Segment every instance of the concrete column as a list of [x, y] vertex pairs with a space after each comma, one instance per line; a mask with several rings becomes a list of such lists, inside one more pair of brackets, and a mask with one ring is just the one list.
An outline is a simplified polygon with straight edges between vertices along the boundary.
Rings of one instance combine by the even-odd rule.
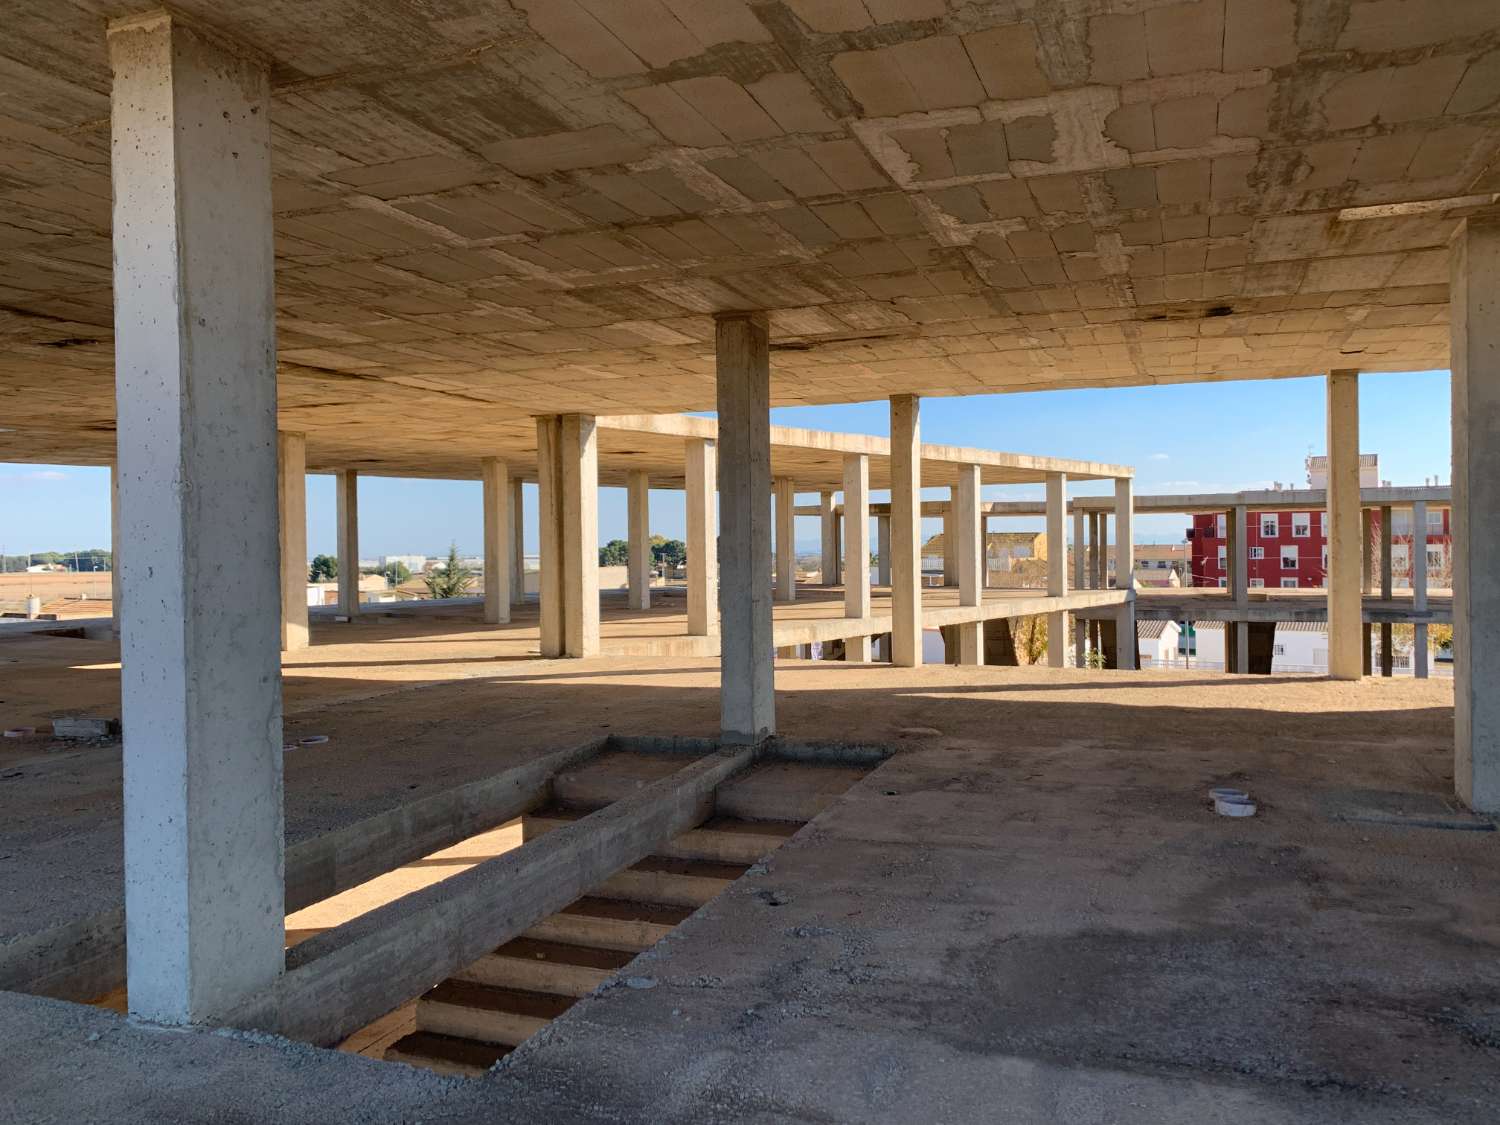
[[643, 470], [633, 470], [628, 474], [627, 495], [628, 592], [628, 606], [631, 610], [644, 611], [650, 608], [651, 551], [649, 524], [649, 475]]
[[521, 605], [526, 601], [525, 579], [524, 498], [523, 481], [518, 477], [511, 477], [510, 484], [509, 516], [511, 529], [509, 538], [510, 554], [510, 593], [512, 606]]
[[[1086, 547], [1085, 512], [1075, 500], [1073, 514], [1073, 563], [1074, 589], [1086, 589]], [[1074, 667], [1081, 668], [1086, 666], [1087, 620], [1075, 614], [1073, 622], [1074, 656]]]
[[597, 481], [598, 477], [596, 425], [593, 416], [566, 413], [560, 417], [560, 453], [562, 490], [561, 519], [564, 654], [570, 657], [596, 656], [600, 650]]
[[891, 585], [891, 517], [887, 515], [877, 516], [877, 564], [876, 585], [887, 588]]
[[125, 918], [130, 1011], [148, 1020], [177, 1024], [209, 1021], [275, 982], [284, 966], [279, 534], [269, 88], [265, 71], [156, 12], [110, 23], [115, 359], [123, 580], [122, 675]]
[[112, 635], [117, 641], [120, 637], [122, 605], [123, 605], [123, 585], [121, 579], [120, 522], [119, 495], [119, 472], [118, 465], [112, 465], [110, 472], [111, 502], [111, 583]]
[[359, 583], [358, 476], [357, 471], [345, 469], [335, 473], [336, 485], [337, 565], [338, 614], [351, 620], [360, 613]]
[[835, 507], [833, 493], [825, 491], [819, 495], [821, 542], [820, 583], [825, 586], [837, 585], [839, 581], [839, 567]]
[[1500, 693], [1494, 689], [1500, 678], [1500, 463], [1500, 349], [1500, 220], [1467, 219], [1451, 244], [1450, 304], [1453, 438], [1452, 510], [1455, 734], [1455, 780], [1459, 796], [1477, 810], [1500, 813]]
[[[1426, 523], [1427, 517], [1427, 507], [1424, 501], [1416, 501], [1412, 509], [1412, 538], [1409, 553], [1410, 578], [1414, 613], [1422, 613], [1428, 609], [1428, 573], [1426, 553], [1427, 539]], [[1429, 632], [1427, 624], [1419, 622], [1414, 625], [1412, 664], [1414, 678], [1427, 678], [1429, 673]]]
[[959, 542], [960, 536], [956, 530], [955, 520], [956, 490], [950, 486], [948, 506], [942, 517], [943, 554], [942, 559], [942, 586], [947, 587], [955, 587], [960, 585], [960, 567], [959, 556], [962, 549]]
[[509, 510], [511, 492], [508, 465], [500, 458], [484, 458], [482, 464], [483, 550], [484, 621], [489, 624], [509, 623], [511, 601], [510, 584], [512, 560], [509, 544], [511, 525]]
[[[871, 614], [869, 508], [869, 477], [868, 456], [860, 454], [851, 454], [844, 457], [843, 505], [845, 529], [843, 539], [845, 550], [843, 571], [845, 583], [845, 617], [864, 618]], [[845, 639], [845, 662], [868, 662], [872, 659], [871, 636]]]
[[[1374, 548], [1374, 509], [1361, 508], [1361, 610], [1364, 596], [1373, 595], [1375, 589], [1374, 580], [1375, 567]], [[1372, 637], [1373, 625], [1363, 621], [1361, 612], [1362, 675], [1368, 676], [1373, 673], [1372, 659], [1373, 647]]]
[[[1227, 554], [1230, 570], [1230, 590], [1232, 599], [1237, 607], [1248, 607], [1248, 511], [1245, 505], [1237, 505], [1227, 513], [1227, 524], [1229, 535]], [[1247, 617], [1236, 623], [1236, 628], [1225, 631], [1226, 661], [1231, 658], [1230, 642], [1233, 641], [1233, 671], [1239, 674], [1249, 674], [1249, 630]]]
[[[1389, 603], [1393, 596], [1392, 523], [1392, 507], [1383, 505], [1380, 510], [1381, 527], [1380, 531], [1381, 553], [1381, 599]], [[1381, 675], [1388, 678], [1393, 674], [1393, 624], [1387, 621], [1380, 624], [1381, 652]]]
[[[1049, 473], [1046, 482], [1046, 534], [1048, 557], [1048, 595], [1056, 598], [1068, 594], [1068, 579], [1065, 535], [1066, 493], [1067, 476], [1061, 473]], [[1067, 613], [1057, 612], [1048, 615], [1047, 660], [1049, 666], [1057, 668], [1065, 667]]]
[[897, 666], [916, 667], [922, 663], [920, 398], [912, 394], [890, 397], [892, 575], [891, 596], [892, 606], [891, 662]]
[[[982, 604], [983, 547], [980, 535], [982, 521], [980, 513], [982, 475], [978, 465], [963, 465], [958, 468], [958, 482], [954, 490], [948, 525], [954, 533], [946, 542], [951, 542], [955, 558], [960, 606], [977, 607]], [[958, 644], [958, 663], [966, 665], [983, 665], [983, 626], [980, 621], [956, 625]]]
[[562, 507], [561, 430], [560, 415], [537, 416], [539, 560], [539, 611], [540, 653], [543, 658], [559, 658], [564, 652], [564, 635]]
[[1328, 507], [1328, 576], [1329, 674], [1334, 679], [1359, 679], [1361, 664], [1362, 607], [1360, 573], [1362, 559], [1359, 466], [1358, 371], [1338, 370], [1329, 374], [1327, 391]]
[[299, 433], [278, 433], [278, 475], [281, 593], [281, 651], [299, 651], [309, 645], [309, 625], [307, 593], [309, 571], [307, 549], [306, 488], [306, 436]]
[[774, 479], [773, 486], [775, 501], [775, 580], [774, 597], [777, 602], [790, 603], [795, 600], [796, 586], [795, 520], [795, 482], [790, 478], [783, 477]]
[[1126, 477], [1115, 480], [1116, 562], [1116, 588], [1127, 592], [1127, 600], [1117, 614], [1117, 667], [1122, 670], [1135, 670], [1138, 664], [1138, 651], [1135, 630], [1135, 608], [1133, 534], [1133, 479]]
[[716, 445], [708, 439], [692, 439], [686, 447], [688, 634], [696, 636], [709, 636], [718, 633], [717, 608], [718, 543], [715, 504], [716, 468]]
[[729, 743], [757, 743], [775, 733], [773, 634], [771, 595], [771, 537], [769, 404], [770, 392], [768, 329], [764, 314], [722, 314], [716, 321], [716, 369], [719, 454], [718, 492], [721, 512], [722, 574], [719, 592], [721, 627], [721, 738]]

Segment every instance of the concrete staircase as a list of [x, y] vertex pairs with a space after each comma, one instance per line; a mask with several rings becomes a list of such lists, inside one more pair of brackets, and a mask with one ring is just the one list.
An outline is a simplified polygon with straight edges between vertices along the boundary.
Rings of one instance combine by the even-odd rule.
[[[867, 770], [770, 760], [719, 788], [713, 817], [672, 840], [654, 854], [605, 881], [584, 896], [421, 996], [415, 1008], [416, 1030], [387, 1048], [384, 1057], [451, 1074], [477, 1075], [608, 980], [798, 830], [864, 774]], [[681, 767], [682, 757], [614, 752], [553, 780], [554, 805], [524, 818], [524, 838], [529, 840], [567, 825]]]

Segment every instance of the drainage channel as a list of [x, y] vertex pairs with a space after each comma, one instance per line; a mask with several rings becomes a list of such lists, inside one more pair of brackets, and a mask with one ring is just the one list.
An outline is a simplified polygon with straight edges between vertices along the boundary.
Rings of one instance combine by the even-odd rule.
[[[347, 1042], [345, 1048], [450, 1074], [478, 1075], [610, 979], [783, 843], [873, 768], [770, 758], [718, 788], [714, 816], [672, 840], [654, 854], [608, 879], [580, 898], [428, 991], [407, 1007]], [[562, 827], [681, 768], [681, 755], [609, 752], [553, 779], [554, 804], [522, 818], [521, 837], [528, 841]]]

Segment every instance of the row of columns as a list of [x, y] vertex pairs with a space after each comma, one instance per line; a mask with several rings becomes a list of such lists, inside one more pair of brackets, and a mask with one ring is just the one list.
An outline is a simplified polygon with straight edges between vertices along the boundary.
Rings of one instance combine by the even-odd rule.
[[[130, 1007], [136, 1015], [166, 1023], [209, 1022], [273, 983], [284, 967], [282, 745], [279, 607], [285, 606], [279, 519], [300, 447], [277, 436], [269, 86], [265, 68], [250, 55], [223, 49], [159, 12], [111, 23], [113, 224], [121, 582], [125, 893]], [[1500, 629], [1500, 582], [1484, 581], [1500, 551], [1500, 512], [1500, 377], [1500, 221], [1468, 219], [1454, 242], [1451, 319], [1453, 336], [1456, 782], [1460, 797], [1482, 811], [1500, 808]], [[755, 743], [775, 732], [771, 603], [771, 509], [768, 334], [762, 313], [720, 315], [716, 327], [718, 449], [700, 448], [688, 485], [697, 492], [700, 578], [710, 581], [708, 491], [716, 456], [720, 518], [721, 726], [725, 742]], [[592, 418], [567, 414], [539, 419], [544, 650], [581, 656], [597, 648], [597, 443]], [[1329, 381], [1331, 568], [1344, 578], [1329, 598], [1335, 675], [1359, 676], [1359, 524], [1355, 374], [1337, 371]], [[894, 663], [921, 664], [920, 403], [901, 394], [890, 399], [893, 486], [890, 543]], [[357, 609], [357, 473], [339, 474], [341, 603]], [[1131, 582], [1128, 481], [1115, 493], [1119, 581]], [[488, 505], [493, 536], [503, 523], [497, 502]], [[1101, 574], [1104, 533], [1093, 536]], [[504, 487], [494, 465], [492, 493]]]

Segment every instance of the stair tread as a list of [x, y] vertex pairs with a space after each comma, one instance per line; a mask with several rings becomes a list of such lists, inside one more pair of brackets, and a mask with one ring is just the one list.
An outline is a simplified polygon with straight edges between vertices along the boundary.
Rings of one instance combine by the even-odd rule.
[[[764, 820], [725, 816], [714, 816], [688, 831], [726, 833], [763, 836], [774, 839], [788, 839], [805, 825], [806, 821], [790, 820]], [[525, 815], [527, 819], [577, 821], [597, 810], [575, 806], [554, 805]]]
[[497, 948], [492, 955], [526, 961], [570, 965], [584, 968], [614, 971], [629, 963], [636, 954], [601, 947], [524, 937], [518, 937]]
[[626, 869], [631, 871], [668, 874], [733, 881], [743, 875], [750, 865], [652, 855]]
[[449, 978], [422, 996], [422, 1001], [475, 1009], [502, 1012], [545, 1020], [556, 1019], [577, 1002], [577, 998], [553, 993], [535, 992], [482, 984]]
[[482, 1042], [465, 1038], [424, 1031], [416, 1031], [404, 1036], [387, 1048], [387, 1057], [392, 1053], [408, 1056], [413, 1059], [426, 1059], [485, 1070], [514, 1049], [510, 1046]]
[[559, 912], [624, 921], [645, 922], [659, 925], [674, 926], [679, 924], [694, 912], [693, 908], [641, 902], [630, 900], [617, 900], [594, 896], [583, 896]]

